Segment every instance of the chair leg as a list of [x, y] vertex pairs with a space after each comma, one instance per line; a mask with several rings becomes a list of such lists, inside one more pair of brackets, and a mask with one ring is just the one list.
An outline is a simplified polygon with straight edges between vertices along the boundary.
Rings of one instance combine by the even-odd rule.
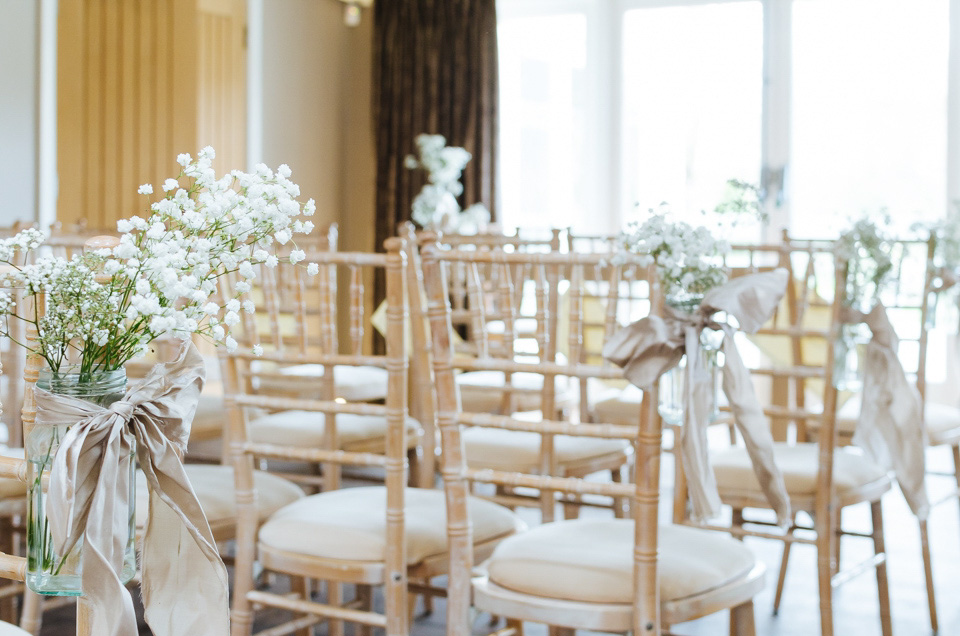
[[20, 627], [24, 630], [36, 636], [39, 634], [42, 622], [42, 597], [29, 589], [25, 589], [24, 594], [23, 612], [21, 616]]
[[575, 630], [572, 628], [556, 626], [549, 626], [548, 631], [549, 636], [575, 636]]
[[[953, 458], [954, 467], [956, 482], [958, 490], [960, 490], [960, 443], [951, 447]], [[958, 503], [960, 503], [960, 499], [958, 499]]]
[[[876, 566], [876, 572], [882, 636], [892, 636], [892, 627], [886, 559]], [[882, 508], [881, 501], [871, 502], [871, 508], [873, 528], [873, 537], [875, 554], [881, 554], [885, 553], [883, 530]]]
[[729, 632], [730, 636], [755, 636], [756, 633], [753, 601], [752, 600], [730, 609], [730, 628]]
[[928, 528], [926, 520], [920, 520], [919, 526], [921, 542], [921, 546], [925, 577], [931, 628], [932, 632], [938, 633], [938, 621], [935, 592], [932, 568], [932, 563], [928, 537]]
[[[819, 519], [819, 514], [815, 521], [817, 532], [816, 544], [817, 552], [817, 568], [820, 609], [821, 636], [834, 636], [833, 623], [832, 584], [833, 564], [832, 551], [834, 544], [834, 539], [833, 535], [836, 527], [832, 519]], [[833, 517], [829, 513], [826, 517]]]
[[[373, 591], [372, 586], [366, 585], [357, 585], [356, 592], [361, 605], [361, 609], [367, 611], [372, 611], [373, 607]], [[355, 633], [359, 636], [373, 636], [373, 627], [368, 625], [358, 624]]]
[[524, 636], [524, 631], [523, 622], [519, 620], [515, 619], [506, 619], [506, 627], [514, 629], [514, 636]]
[[[310, 581], [304, 577], [291, 577], [290, 579], [291, 591], [297, 594], [302, 599], [308, 601], [311, 599], [311, 590]], [[312, 636], [312, 628], [306, 627], [295, 632], [295, 636]]]
[[[327, 581], [327, 600], [329, 605], [336, 606], [343, 606], [343, 586], [339, 582], [333, 581]], [[344, 636], [344, 625], [343, 620], [329, 619], [328, 635], [333, 636]]]
[[[792, 541], [785, 541], [783, 547], [773, 607], [773, 614], [777, 615], [780, 607], [787, 571], [789, 557], [792, 545]], [[788, 537], [794, 534], [797, 527], [794, 522], [787, 531]]]

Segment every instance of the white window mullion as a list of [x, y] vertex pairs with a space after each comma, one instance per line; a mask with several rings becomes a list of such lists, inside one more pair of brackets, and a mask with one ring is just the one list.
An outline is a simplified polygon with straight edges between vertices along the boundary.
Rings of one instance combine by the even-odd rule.
[[960, 214], [960, 147], [960, 0], [951, 0], [950, 7], [950, 36], [948, 71], [947, 130], [947, 205], [948, 214]]
[[785, 189], [790, 155], [791, 77], [792, 35], [791, 30], [792, 0], [764, 0], [764, 66], [762, 160], [761, 186], [767, 190], [763, 208], [769, 216], [769, 222], [764, 239], [768, 241], [779, 241], [783, 230], [790, 226], [789, 191]]
[[596, 230], [600, 233], [613, 233], [619, 230], [623, 224], [621, 182], [623, 175], [621, 163], [622, 81], [622, 10], [618, 1], [604, 3], [598, 7], [588, 45], [588, 54], [596, 63], [597, 88], [595, 106], [597, 110], [593, 119], [597, 127], [593, 132], [597, 145], [595, 155], [597, 159], [593, 181], [597, 211], [596, 219], [598, 224]]

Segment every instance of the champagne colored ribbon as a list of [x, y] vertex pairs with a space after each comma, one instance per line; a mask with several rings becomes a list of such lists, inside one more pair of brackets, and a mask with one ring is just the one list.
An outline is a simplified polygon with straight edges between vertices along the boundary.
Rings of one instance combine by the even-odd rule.
[[887, 315], [885, 307], [878, 303], [867, 315], [852, 309], [844, 309], [843, 321], [849, 323], [865, 323], [871, 329], [872, 337], [865, 350], [863, 387], [859, 418], [852, 441], [864, 450], [882, 468], [894, 471], [902, 491], [912, 511], [921, 519], [926, 519], [930, 507], [925, 488], [925, 443], [922, 425], [922, 403], [916, 388], [907, 378], [897, 353], [899, 341]]
[[129, 519], [128, 499], [131, 440], [136, 440], [137, 457], [150, 489], [149, 516], [141, 548], [142, 590], [146, 620], [156, 636], [227, 636], [229, 628], [228, 580], [207, 521], [181, 463], [204, 378], [204, 361], [192, 343], [186, 344], [175, 362], [156, 365], [144, 379], [129, 389], [123, 399], [108, 408], [36, 388], [37, 425], [71, 425], [62, 441], [51, 471], [47, 512], [56, 549], [63, 555], [83, 538], [82, 581], [84, 595], [92, 607], [92, 634], [99, 636], [136, 636], [138, 631], [132, 600], [120, 580]]
[[762, 489], [782, 525], [788, 524], [791, 517], [789, 498], [782, 475], [774, 460], [773, 442], [768, 423], [758, 403], [750, 376], [737, 350], [734, 339], [735, 326], [715, 315], [722, 312], [735, 319], [741, 331], [753, 334], [772, 316], [785, 292], [788, 275], [784, 268], [737, 278], [707, 293], [696, 311], [688, 315], [665, 307], [665, 317], [648, 316], [615, 333], [604, 346], [603, 357], [624, 368], [625, 377], [643, 390], [651, 387], [663, 373], [676, 366], [683, 355], [687, 354], [683, 402], [684, 418], [680, 447], [695, 519], [702, 520], [719, 515], [721, 504], [714, 475], [709, 463], [707, 432], [713, 407], [712, 379], [705, 366], [700, 345], [700, 334], [707, 328], [724, 331], [721, 349], [725, 357], [722, 385]]

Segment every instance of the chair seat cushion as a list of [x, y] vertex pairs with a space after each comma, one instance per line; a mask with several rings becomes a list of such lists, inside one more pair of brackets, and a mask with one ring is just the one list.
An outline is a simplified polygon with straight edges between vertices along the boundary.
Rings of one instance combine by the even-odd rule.
[[[216, 528], [235, 526], [236, 510], [233, 470], [231, 466], [201, 464], [185, 464], [185, 470], [210, 525], [216, 534]], [[254, 482], [258, 494], [259, 518], [265, 519], [282, 507], [304, 497], [304, 493], [300, 487], [281, 477], [262, 471], [254, 471]], [[146, 480], [142, 472], [138, 470], [136, 487], [137, 491], [136, 522], [138, 528], [145, 527], [148, 511], [148, 492]]]
[[192, 423], [190, 437], [191, 441], [197, 441], [220, 438], [225, 430], [228, 420], [228, 416], [223, 396], [219, 394], [213, 394], [201, 393], [195, 415]]
[[[811, 497], [815, 494], [818, 466], [818, 446], [812, 443], [792, 444], [774, 442], [774, 458], [783, 475], [788, 494], [792, 497]], [[710, 456], [721, 497], [760, 493], [760, 487], [745, 449], [737, 446]], [[886, 472], [863, 454], [861, 450], [851, 447], [835, 449], [834, 460], [834, 483], [840, 497], [869, 485], [889, 479]]]
[[[498, 545], [485, 565], [490, 581], [498, 586], [526, 594], [572, 601], [604, 603], [632, 603], [634, 522], [626, 519], [593, 519], [565, 521], [545, 524], [506, 539]], [[658, 577], [662, 602], [674, 601], [710, 591], [746, 575], [755, 567], [756, 559], [748, 547], [727, 535], [684, 526], [662, 525], [658, 533]]]
[[[522, 472], [536, 472], [540, 466], [540, 446], [542, 437], [539, 433], [485, 428], [472, 428], [465, 431], [462, 435], [468, 465], [472, 468], [483, 468]], [[554, 437], [554, 452], [560, 469], [576, 464], [613, 455], [627, 456], [631, 451], [631, 444], [625, 440], [577, 437], [558, 435]]]
[[[380, 485], [331, 491], [309, 496], [277, 511], [259, 530], [259, 543], [269, 548], [323, 558], [368, 562], [384, 561], [386, 546], [386, 489]], [[407, 488], [405, 494], [405, 529], [408, 564], [417, 564], [429, 557], [445, 554], [447, 548], [445, 498], [442, 490]], [[513, 512], [497, 504], [471, 496], [468, 510], [473, 524], [473, 541], [478, 544], [521, 530], [526, 526]]]
[[[497, 413], [501, 412], [504, 395], [505, 377], [504, 372], [483, 370], [465, 372], [457, 375], [456, 380], [460, 393], [463, 411], [481, 413]], [[510, 382], [514, 411], [528, 411], [540, 409], [543, 384], [543, 375], [526, 372], [511, 373]], [[557, 375], [555, 379], [556, 402], [559, 407], [576, 398], [576, 386], [566, 378]]]
[[[365, 402], [385, 399], [387, 393], [388, 373], [384, 368], [369, 366], [338, 365], [334, 367], [334, 385], [335, 396], [354, 402]], [[282, 379], [274, 377], [261, 378], [261, 390], [268, 392], [279, 392], [291, 395], [301, 395], [305, 397], [317, 397], [316, 379], [324, 376], [325, 366], [317, 364], [303, 364], [283, 367], [277, 370], [278, 374], [291, 377]]]
[[[924, 407], [924, 422], [930, 444], [934, 445], [951, 444], [960, 441], [960, 408], [951, 405], [927, 402]], [[837, 418], [837, 430], [843, 434], [852, 435], [857, 425], [859, 417], [861, 404], [859, 396], [849, 399], [838, 411]]]
[[6, 622], [0, 622], [0, 636], [31, 636], [30, 633], [16, 626]]
[[640, 410], [643, 394], [641, 389], [633, 385], [629, 385], [619, 391], [595, 402], [593, 408], [594, 419], [599, 422], [629, 425], [639, 425]]
[[[290, 410], [267, 415], [250, 422], [248, 428], [249, 439], [254, 442], [317, 448], [325, 446], [325, 414], [320, 412], [296, 410]], [[374, 415], [336, 414], [336, 428], [342, 450], [354, 450], [361, 446], [365, 450], [382, 450], [387, 428], [386, 417]], [[414, 418], [406, 417], [407, 431], [411, 440], [416, 440], [421, 426]], [[371, 444], [377, 448], [369, 448]]]

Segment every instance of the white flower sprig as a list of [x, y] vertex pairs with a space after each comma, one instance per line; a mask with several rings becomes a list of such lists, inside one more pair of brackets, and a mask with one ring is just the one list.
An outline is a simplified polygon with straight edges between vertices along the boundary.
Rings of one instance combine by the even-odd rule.
[[632, 222], [620, 236], [621, 244], [627, 251], [648, 256], [651, 263], [655, 263], [661, 283], [667, 296], [692, 296], [701, 295], [707, 291], [726, 282], [728, 276], [722, 266], [722, 256], [731, 249], [728, 242], [717, 238], [704, 226], [694, 227], [685, 222], [668, 220], [669, 210], [662, 206], [659, 211], [650, 210], [650, 216], [644, 222]]
[[[150, 215], [118, 221], [119, 242], [116, 247], [84, 252], [69, 259], [43, 255], [2, 281], [8, 287], [25, 287], [25, 294], [46, 296], [46, 311], [41, 315], [17, 315], [9, 293], [0, 291], [0, 311], [10, 319], [25, 320], [38, 328], [38, 353], [55, 372], [72, 357], [79, 357], [80, 372], [113, 370], [141, 354], [152, 340], [164, 336], [186, 338], [197, 332], [234, 351], [237, 345], [228, 328], [240, 322], [240, 311], [252, 313], [256, 307], [247, 296], [259, 265], [273, 268], [280, 262], [274, 248], [293, 242], [294, 235], [312, 232], [315, 203], [311, 200], [300, 206], [298, 185], [289, 180], [291, 170], [283, 164], [275, 173], [261, 163], [253, 174], [236, 171], [219, 178], [212, 169], [213, 149], [206, 147], [195, 160], [185, 153], [176, 158], [182, 169], [176, 179], [167, 179], [162, 186], [164, 197], [150, 206]], [[38, 248], [43, 235], [36, 230], [27, 230], [0, 243], [0, 261], [13, 265], [14, 252]], [[221, 305], [213, 300], [220, 277], [236, 274], [235, 296]], [[293, 249], [285, 258], [294, 264], [306, 258], [302, 250]], [[146, 183], [138, 192], [151, 196], [153, 187]]]
[[476, 203], [461, 211], [457, 198], [464, 191], [460, 180], [463, 170], [472, 156], [463, 148], [446, 146], [446, 139], [441, 135], [420, 134], [415, 140], [419, 150], [419, 158], [409, 154], [403, 163], [408, 170], [423, 169], [428, 172], [428, 183], [424, 185], [412, 204], [412, 220], [425, 229], [464, 234], [476, 234], [490, 222], [490, 213], [482, 203]]
[[893, 266], [891, 254], [893, 242], [889, 234], [891, 218], [884, 210], [879, 223], [874, 220], [877, 215], [866, 215], [854, 221], [849, 229], [841, 233], [835, 244], [836, 254], [847, 263], [847, 301], [853, 306], [868, 310], [878, 298], [887, 277]]

